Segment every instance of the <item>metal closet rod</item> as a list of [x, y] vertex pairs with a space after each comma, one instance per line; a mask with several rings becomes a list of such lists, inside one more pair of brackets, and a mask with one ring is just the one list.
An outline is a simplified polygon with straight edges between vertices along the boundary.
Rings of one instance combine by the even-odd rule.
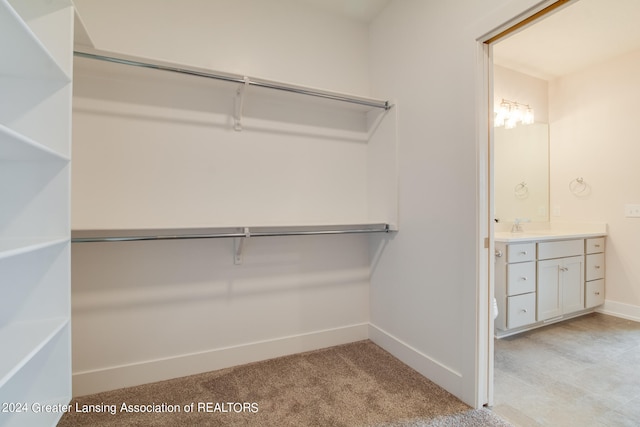
[[293, 86], [250, 78], [246, 81], [244, 77], [229, 75], [219, 74], [187, 67], [171, 65], [146, 59], [143, 61], [131, 58], [119, 57], [103, 54], [74, 51], [75, 56], [139, 67], [159, 70], [225, 81], [256, 86], [266, 88], [311, 96], [377, 108], [381, 108], [387, 110], [391, 108], [389, 101], [384, 101], [372, 100], [299, 87]]
[[369, 225], [356, 226], [359, 228], [327, 229], [323, 228], [314, 230], [295, 230], [267, 231], [250, 231], [250, 227], [238, 228], [245, 231], [236, 232], [214, 233], [180, 234], [154, 235], [119, 236], [72, 237], [72, 243], [109, 242], [136, 241], [173, 240], [196, 239], [221, 238], [237, 238], [260, 237], [290, 236], [311, 235], [334, 235], [345, 234], [378, 233], [387, 232], [391, 231], [389, 224], [367, 224]]

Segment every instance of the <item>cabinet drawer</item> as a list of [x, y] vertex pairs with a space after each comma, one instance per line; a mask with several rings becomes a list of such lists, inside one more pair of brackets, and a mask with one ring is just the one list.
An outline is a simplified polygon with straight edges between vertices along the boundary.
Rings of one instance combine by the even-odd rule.
[[538, 243], [538, 260], [575, 256], [584, 254], [584, 239], [580, 239], [578, 240], [572, 240], [549, 242], [544, 242]]
[[604, 252], [605, 246], [605, 240], [604, 236], [599, 238], [594, 238], [586, 239], [585, 249], [587, 254]]
[[507, 295], [510, 296], [518, 295], [535, 291], [536, 275], [536, 266], [535, 262], [527, 262], [523, 263], [511, 264], [507, 265]]
[[535, 260], [535, 243], [522, 243], [520, 244], [512, 244], [508, 245], [507, 250], [507, 262], [510, 263], [533, 261]]
[[604, 290], [605, 283], [604, 279], [600, 279], [586, 283], [586, 297], [585, 304], [586, 308], [589, 308], [604, 304], [605, 294], [605, 288]]
[[596, 254], [591, 254], [586, 256], [586, 280], [589, 281], [599, 279], [603, 279], [605, 276], [605, 258], [604, 253], [600, 253]]
[[535, 293], [530, 293], [528, 294], [520, 295], [507, 298], [507, 328], [515, 328], [533, 323], [535, 322], [535, 308], [536, 300]]

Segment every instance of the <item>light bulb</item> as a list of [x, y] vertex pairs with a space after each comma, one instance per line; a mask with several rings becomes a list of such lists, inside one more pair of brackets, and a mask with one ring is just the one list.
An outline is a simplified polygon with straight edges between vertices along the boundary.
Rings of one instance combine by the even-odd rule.
[[523, 124], [533, 124], [534, 122], [534, 113], [532, 108], [528, 107], [523, 116], [522, 121]]
[[504, 124], [506, 130], [507, 129], [512, 129], [516, 127], [516, 120], [514, 115], [510, 115], [506, 120]]
[[500, 113], [504, 116], [502, 117], [507, 117], [509, 114], [511, 106], [509, 102], [508, 102], [503, 99], [500, 105], [499, 109], [499, 113]]
[[528, 105], [503, 99], [494, 112], [494, 127], [504, 126], [507, 129], [512, 129], [516, 127], [518, 123], [527, 124], [534, 124], [534, 116], [533, 109]]
[[513, 107], [511, 111], [511, 116], [512, 116], [515, 123], [522, 122], [523, 114], [519, 104], [516, 103]]

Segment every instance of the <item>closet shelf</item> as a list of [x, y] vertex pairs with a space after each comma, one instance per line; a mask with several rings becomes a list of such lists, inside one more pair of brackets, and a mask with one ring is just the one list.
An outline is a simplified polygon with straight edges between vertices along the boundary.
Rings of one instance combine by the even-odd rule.
[[290, 84], [245, 76], [237, 74], [217, 72], [202, 68], [143, 58], [96, 50], [81, 46], [76, 46], [75, 56], [133, 66], [183, 74], [212, 79], [220, 80], [241, 85], [240, 87], [253, 86], [326, 99], [363, 106], [372, 109], [377, 109], [389, 110], [393, 105], [388, 101], [351, 95]]
[[0, 389], [70, 322], [68, 318], [54, 318], [38, 321], [13, 323], [0, 329], [0, 342], [5, 343], [10, 343], [10, 345], [6, 345], [0, 355]]
[[69, 158], [9, 128], [0, 123], [0, 160], [56, 160], [68, 162]]
[[36, 239], [32, 238], [14, 239], [0, 239], [0, 259], [3, 259], [22, 254], [28, 253], [69, 242], [69, 238], [66, 237], [62, 238], [42, 238]]
[[71, 81], [70, 77], [63, 70], [47, 49], [33, 32], [23, 21], [7, 0], [0, 0], [0, 27], [5, 35], [10, 33], [11, 37], [4, 36], [0, 38], [0, 54], [3, 58], [0, 64], [0, 75], [22, 79], [27, 78], [51, 80]]
[[383, 223], [367, 223], [365, 224], [328, 225], [280, 226], [227, 227], [187, 228], [147, 229], [121, 229], [99, 230], [73, 230], [71, 242], [76, 243], [163, 240], [225, 238], [271, 237], [278, 236], [323, 235], [378, 233], [385, 233], [395, 230], [391, 225]]

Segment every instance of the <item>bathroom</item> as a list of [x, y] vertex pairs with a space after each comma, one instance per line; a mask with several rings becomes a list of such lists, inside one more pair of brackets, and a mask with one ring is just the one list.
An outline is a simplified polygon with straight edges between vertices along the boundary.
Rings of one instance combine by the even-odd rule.
[[[579, 0], [494, 46], [494, 105], [517, 101], [523, 109], [532, 108], [536, 123], [494, 128], [494, 172], [496, 249], [503, 249], [499, 242], [501, 237], [526, 236], [533, 240], [545, 239], [548, 231], [560, 234], [569, 230], [606, 232], [602, 251], [604, 292], [597, 304], [589, 303], [589, 260], [585, 270], [584, 304], [565, 315], [549, 315], [548, 322], [555, 325], [543, 329], [540, 306], [532, 306], [528, 316], [538, 315], [535, 324], [510, 326], [512, 311], [496, 318], [496, 337], [500, 337], [495, 346], [495, 411], [519, 425], [625, 425], [638, 416], [633, 406], [639, 390], [631, 384], [638, 379], [634, 372], [623, 369], [630, 364], [624, 358], [636, 351], [640, 310], [640, 270], [634, 261], [640, 250], [637, 240], [640, 219], [635, 216], [640, 193], [633, 183], [639, 178], [632, 159], [639, 153], [634, 141], [638, 126], [633, 119], [634, 104], [639, 91], [640, 39], [632, 22], [640, 12], [632, 2], [617, 2], [615, 8], [601, 0]], [[498, 252], [496, 259], [496, 297], [506, 299], [500, 292], [500, 271], [505, 271], [504, 254]], [[585, 314], [594, 310], [607, 316]]]
[[[534, 111], [536, 127], [548, 126], [548, 144], [540, 140], [537, 153], [518, 150], [507, 153], [501, 143], [504, 134], [510, 138], [528, 125], [520, 125], [513, 129], [495, 128], [495, 203], [496, 231], [511, 231], [515, 218], [520, 218], [522, 230], [530, 231], [567, 225], [606, 224], [606, 302], [598, 311], [637, 320], [640, 315], [640, 266], [633, 262], [640, 250], [640, 243], [636, 238], [640, 220], [627, 211], [640, 202], [640, 189], [634, 185], [640, 173], [633, 163], [639, 151], [635, 140], [639, 125], [632, 118], [640, 86], [638, 75], [640, 64], [640, 38], [632, 25], [624, 25], [624, 16], [638, 16], [637, 4], [622, 1], [615, 10], [601, 0], [581, 0], [494, 46], [494, 103], [498, 106], [503, 99], [530, 106]], [[589, 59], [576, 54], [588, 51], [595, 54]], [[582, 27], [566, 31], [570, 24]], [[538, 162], [532, 167], [533, 158]]]

